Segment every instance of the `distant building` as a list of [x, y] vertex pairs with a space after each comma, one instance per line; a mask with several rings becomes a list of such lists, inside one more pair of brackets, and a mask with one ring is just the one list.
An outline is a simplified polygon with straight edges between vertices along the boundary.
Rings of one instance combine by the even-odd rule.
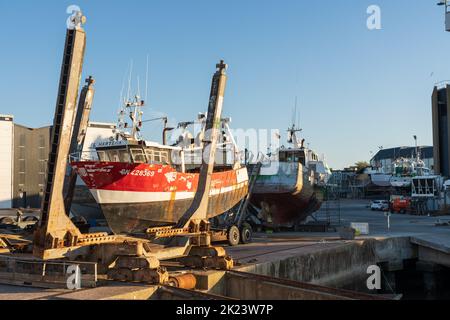
[[450, 117], [448, 116], [450, 113], [450, 85], [446, 84], [445, 85], [435, 86], [432, 95], [432, 115], [433, 135], [434, 155], [435, 163], [434, 170], [436, 174], [440, 174], [447, 177], [450, 177], [450, 157], [449, 153], [450, 147], [449, 131], [450, 125]]
[[[416, 158], [416, 147], [394, 147], [396, 148], [383, 149], [378, 152], [370, 161], [370, 165], [373, 167], [382, 169], [386, 173], [391, 173], [392, 171], [394, 162], [399, 158]], [[434, 166], [433, 147], [429, 146], [420, 146], [418, 148], [421, 158], [424, 162], [426, 167], [431, 168], [429, 169], [434, 170]]]
[[[44, 191], [51, 132], [52, 127], [48, 126], [36, 129], [27, 127], [13, 123], [13, 116], [4, 116], [0, 115], [0, 208], [40, 208], [42, 196]], [[96, 154], [92, 152], [92, 143], [106, 139], [113, 136], [114, 124], [90, 122], [88, 127], [83, 150], [83, 158], [88, 159], [97, 160]]]
[[11, 208], [12, 204], [13, 166], [13, 116], [7, 115], [0, 115], [0, 208]]

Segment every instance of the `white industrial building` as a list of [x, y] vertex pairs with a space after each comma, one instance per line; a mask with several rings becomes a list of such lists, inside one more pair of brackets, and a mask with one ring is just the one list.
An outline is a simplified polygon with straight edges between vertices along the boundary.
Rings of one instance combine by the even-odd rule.
[[[50, 140], [51, 126], [36, 129], [30, 128], [14, 123], [14, 116], [6, 115], [0, 115], [0, 208], [39, 208], [44, 190], [46, 165], [48, 158]], [[114, 135], [115, 124], [107, 123], [90, 122], [86, 133], [85, 142], [83, 148], [83, 160], [97, 160], [96, 154], [92, 149], [93, 143], [113, 137]], [[80, 179], [77, 184], [83, 185]]]
[[0, 208], [12, 208], [13, 165], [13, 116], [7, 115], [0, 115]]

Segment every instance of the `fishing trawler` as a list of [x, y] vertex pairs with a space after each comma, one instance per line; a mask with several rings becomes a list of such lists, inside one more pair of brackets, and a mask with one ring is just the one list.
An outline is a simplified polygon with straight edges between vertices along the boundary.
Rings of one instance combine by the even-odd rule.
[[323, 198], [321, 188], [325, 186], [331, 174], [331, 172], [324, 160], [320, 158], [314, 151], [304, 146], [305, 140], [299, 140], [296, 133], [302, 130], [296, 128], [294, 124], [288, 131], [288, 143], [293, 146], [289, 148], [281, 147], [275, 155], [270, 155], [268, 163], [262, 167], [253, 190], [251, 201], [254, 206], [260, 209], [260, 216], [265, 217], [264, 220], [278, 227], [292, 227], [303, 221], [311, 214], [320, 209]]
[[[149, 227], [174, 225], [191, 205], [197, 189], [200, 167], [202, 163], [204, 130], [206, 123], [206, 116], [202, 113], [196, 121], [178, 124], [179, 136], [173, 145], [167, 145], [165, 135], [170, 128], [164, 128], [164, 140], [162, 144], [144, 140], [141, 135], [143, 102], [137, 95], [134, 100], [126, 103], [120, 112], [116, 135], [111, 139], [99, 142], [93, 145], [99, 161], [83, 161], [82, 156], [77, 159], [72, 159], [71, 165], [82, 179], [101, 208], [111, 230], [117, 234], [141, 232]], [[230, 119], [221, 119], [221, 133], [216, 154], [216, 160], [211, 182], [210, 199], [208, 209], [209, 218], [222, 214], [237, 205], [248, 192], [248, 176], [246, 167], [240, 164], [239, 151], [232, 137], [229, 127]], [[195, 138], [188, 128], [195, 124], [201, 128]], [[131, 118], [131, 126], [128, 125], [127, 117]]]
[[425, 166], [424, 161], [420, 159], [420, 154], [421, 153], [417, 152], [417, 158], [400, 158], [395, 161], [393, 165], [393, 174], [390, 181], [391, 186], [398, 188], [407, 188], [411, 187], [413, 177], [420, 176], [431, 176], [431, 170]]

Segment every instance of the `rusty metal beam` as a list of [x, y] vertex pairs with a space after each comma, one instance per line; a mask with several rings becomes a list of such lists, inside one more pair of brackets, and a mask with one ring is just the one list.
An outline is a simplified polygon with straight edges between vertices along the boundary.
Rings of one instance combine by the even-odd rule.
[[205, 131], [204, 146], [202, 156], [202, 162], [197, 190], [191, 206], [180, 219], [177, 225], [178, 228], [186, 228], [191, 220], [206, 220], [212, 174], [213, 174], [217, 143], [221, 121], [221, 117], [227, 77], [226, 72], [227, 66], [223, 61], [216, 65], [217, 70], [213, 77], [212, 82]]
[[47, 259], [46, 250], [56, 249], [76, 245], [77, 241], [81, 234], [68, 217], [64, 204], [63, 193], [64, 180], [67, 167], [68, 157], [76, 109], [79, 87], [82, 71], [86, 42], [86, 35], [80, 23], [73, 28], [67, 30], [56, 106], [55, 110], [47, 172], [46, 182], [39, 225], [34, 236], [34, 255], [43, 259]]
[[[80, 157], [83, 146], [88, 126], [89, 118], [92, 106], [95, 90], [94, 85], [95, 81], [91, 76], [85, 80], [86, 84], [81, 91], [71, 140], [70, 149], [70, 154], [80, 152]], [[70, 213], [73, 198], [76, 185], [77, 177], [76, 171], [69, 168], [69, 176], [67, 186], [67, 191], [64, 199], [66, 212]]]

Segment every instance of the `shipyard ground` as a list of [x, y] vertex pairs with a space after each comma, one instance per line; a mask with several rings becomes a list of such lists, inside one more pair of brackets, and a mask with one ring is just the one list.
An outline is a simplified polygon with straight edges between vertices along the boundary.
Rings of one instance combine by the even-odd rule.
[[[340, 210], [342, 225], [349, 226], [351, 222], [369, 222], [370, 235], [361, 236], [352, 241], [342, 241], [337, 233], [308, 233], [288, 232], [268, 234], [256, 234], [252, 244], [226, 248], [237, 264], [232, 272], [210, 270], [194, 271], [197, 279], [196, 290], [185, 290], [170, 287], [100, 281], [98, 287], [71, 291], [63, 289], [43, 289], [19, 286], [0, 285], [0, 300], [17, 299], [58, 299], [87, 300], [124, 299], [265, 299], [311, 299], [318, 300], [341, 299], [400, 299], [406, 295], [399, 280], [408, 273], [420, 274], [420, 285], [423, 291], [431, 297], [435, 296], [440, 284], [448, 280], [442, 281], [440, 277], [450, 268], [450, 226], [445, 224], [450, 221], [450, 216], [428, 217], [395, 214], [390, 217], [390, 229], [388, 229], [387, 218], [384, 213], [367, 210], [368, 201], [342, 201]], [[373, 264], [382, 267], [382, 289], [378, 291], [368, 291], [366, 282], [368, 277], [367, 268]], [[187, 271], [173, 267], [177, 271]]]

